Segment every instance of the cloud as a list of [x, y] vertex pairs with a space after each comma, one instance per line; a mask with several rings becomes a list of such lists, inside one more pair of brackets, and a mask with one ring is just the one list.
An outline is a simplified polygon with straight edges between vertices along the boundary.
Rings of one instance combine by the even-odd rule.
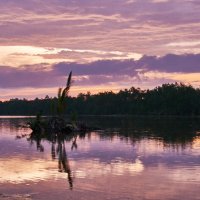
[[98, 61], [86, 64], [70, 63], [62, 62], [57, 64], [53, 64], [50, 68], [48, 64], [28, 65], [17, 68], [6, 66], [0, 66], [0, 88], [12, 88], [31, 87], [35, 88], [42, 87], [50, 87], [62, 85], [65, 81], [68, 72], [72, 70], [73, 71], [74, 79], [77, 79], [76, 84], [91, 85], [120, 81], [124, 75], [131, 76], [135, 76], [136, 74], [133, 67], [135, 62], [132, 60], [123, 61], [115, 60], [105, 60], [103, 61]]
[[168, 54], [168, 55], [161, 57], [149, 56], [145, 56], [138, 61], [138, 65], [142, 67], [142, 66], [148, 69], [149, 70], [155, 70], [165, 72], [172, 72], [189, 73], [193, 73], [200, 72], [200, 54], [188, 54], [182, 55]]
[[[68, 72], [72, 70], [75, 83], [75, 86], [92, 86], [107, 85], [130, 86], [136, 81], [140, 82], [141, 86], [146, 82], [154, 77], [155, 80], [170, 81], [170, 77], [174, 81], [176, 76], [178, 82], [179, 79], [193, 81], [198, 81], [194, 73], [200, 73], [200, 54], [194, 54], [176, 55], [170, 54], [162, 57], [148, 56], [144, 56], [137, 61], [132, 59], [128, 60], [102, 60], [89, 63], [74, 63], [62, 62], [51, 65], [43, 63], [35, 65], [24, 65], [18, 68], [3, 66], [0, 67], [0, 88], [16, 88], [31, 87], [35, 88], [44, 87], [55, 87], [64, 84]], [[188, 76], [193, 77], [191, 80]]]
[[116, 59], [120, 60], [125, 59], [129, 59], [133, 58], [137, 60], [138, 59], [142, 57], [142, 55], [136, 53], [128, 52], [112, 51], [108, 51], [81, 49], [58, 48], [49, 48], [45, 47], [45, 48], [40, 47], [28, 46], [0, 46], [0, 65], [4, 65], [13, 66], [17, 67], [23, 65], [32, 65], [38, 63], [47, 63], [51, 64], [61, 62], [68, 62], [87, 63], [99, 60], [111, 60]]
[[23, 66], [20, 68], [15, 68], [7, 66], [0, 66], [0, 88], [13, 88], [32, 87], [40, 87], [44, 86], [51, 87], [56, 84], [60, 83], [59, 77], [49, 71], [46, 71], [45, 64], [42, 64], [38, 65]]
[[85, 64], [69, 63], [64, 63], [66, 62], [56, 64], [53, 66], [55, 71], [59, 72], [60, 73], [64, 73], [67, 69], [67, 71], [71, 69], [75, 75], [123, 75], [127, 74], [132, 75], [134, 74], [134, 70], [135, 62], [134, 60], [121, 60], [123, 61], [117, 60], [100, 60], [102, 61], [98, 61], [90, 63]]
[[199, 40], [200, 22], [199, 20], [200, 16], [198, 1], [176, 0], [136, 0], [132, 1], [128, 0], [101, 0], [103, 1], [95, 0], [78, 0], [74, 1], [70, 0], [49, 0], [48, 4], [41, 0], [31, 0], [27, 1], [23, 0], [19, 1], [11, 0], [6, 1], [2, 0], [0, 3], [0, 45], [24, 45], [46, 47], [51, 47], [77, 49], [87, 49], [107, 51], [135, 52], [148, 55], [164, 55], [170, 53], [200, 53], [200, 48], [194, 50], [192, 47], [182, 47], [178, 49], [172, 46], [166, 46], [173, 42], [190, 42]]

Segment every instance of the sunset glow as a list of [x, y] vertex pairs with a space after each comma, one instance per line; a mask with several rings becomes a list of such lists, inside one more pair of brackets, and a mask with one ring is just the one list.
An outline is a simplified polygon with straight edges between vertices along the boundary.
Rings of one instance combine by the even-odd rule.
[[57, 87], [65, 83], [66, 74], [73, 70], [74, 87], [71, 95], [76, 95], [81, 92], [118, 91], [125, 88], [138, 87], [143, 89], [155, 87], [164, 83], [181, 82], [198, 87], [200, 86], [200, 38], [199, 34], [200, 20], [200, 5], [197, 1], [179, 0], [170, 1], [166, 0], [124, 0], [92, 1], [88, 0], [84, 1], [79, 0], [75, 1], [70, 0], [64, 1], [52, 0], [47, 3], [41, 0], [19, 1], [0, 1], [0, 89], [1, 93], [0, 100], [4, 100], [15, 97], [32, 99], [36, 97], [55, 96], [57, 92]]

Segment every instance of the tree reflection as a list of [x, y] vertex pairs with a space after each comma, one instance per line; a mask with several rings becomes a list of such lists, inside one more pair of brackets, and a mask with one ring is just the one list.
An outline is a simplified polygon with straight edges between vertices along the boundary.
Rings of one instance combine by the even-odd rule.
[[71, 150], [76, 149], [78, 148], [77, 141], [77, 134], [76, 136], [72, 142]]
[[167, 117], [142, 117], [137, 117], [103, 117], [99, 117], [95, 119], [97, 126], [101, 125], [106, 131], [101, 133], [101, 138], [107, 138], [111, 139], [116, 136], [125, 141], [130, 142], [134, 145], [135, 143], [140, 141], [144, 139], [151, 139], [163, 144], [164, 148], [171, 148], [175, 150], [183, 150], [188, 147], [191, 147], [195, 138], [199, 135], [200, 125], [200, 118], [193, 118]]
[[[36, 143], [36, 147], [39, 152], [43, 152], [44, 150], [44, 145], [42, 145], [42, 141], [49, 141], [51, 144], [51, 154], [52, 160], [58, 160], [58, 172], [63, 173], [67, 173], [67, 175], [69, 186], [72, 191], [73, 187], [73, 180], [72, 171], [70, 167], [70, 161], [69, 161], [65, 145], [66, 141], [71, 143], [71, 151], [76, 150], [78, 149], [77, 138], [84, 139], [87, 134], [89, 138], [90, 137], [90, 133], [86, 133], [85, 131], [80, 131], [82, 132], [67, 134], [55, 133], [57, 134], [42, 133], [32, 132], [30, 136], [27, 140], [32, 144]], [[19, 136], [18, 139], [20, 138]]]
[[73, 187], [73, 179], [72, 172], [70, 166], [70, 162], [68, 158], [67, 152], [65, 146], [65, 141], [72, 141], [71, 150], [79, 148], [78, 147], [77, 142], [78, 134], [71, 134], [67, 135], [59, 134], [60, 135], [52, 134], [54, 135], [46, 134], [38, 134], [34, 132], [35, 133], [32, 133], [28, 139], [28, 140], [31, 144], [35, 143], [38, 151], [42, 152], [44, 151], [44, 147], [41, 142], [45, 140], [51, 142], [51, 154], [52, 160], [58, 160], [58, 172], [63, 173], [67, 173], [67, 177], [69, 185], [69, 187], [72, 191]]
[[58, 160], [58, 166], [59, 172], [64, 172], [68, 174], [68, 182], [71, 190], [72, 188], [73, 190], [73, 180], [71, 171], [69, 162], [66, 151], [65, 147], [65, 143], [60, 141], [59, 140], [57, 148]]
[[[164, 149], [169, 149], [175, 151], [181, 151], [189, 147], [190, 149], [194, 141], [198, 136], [200, 132], [200, 125], [199, 120], [195, 121], [190, 119], [184, 118], [171, 118], [167, 119], [151, 118], [114, 118], [110, 121], [105, 116], [103, 120], [98, 120], [98, 124], [93, 121], [93, 125], [104, 129], [99, 132], [95, 130], [95, 134], [99, 136], [100, 140], [105, 139], [112, 141], [117, 137], [124, 141], [131, 143], [133, 146], [137, 146], [141, 141], [146, 140], [148, 141], [151, 140], [155, 141], [155, 144]], [[32, 133], [28, 139], [31, 144], [36, 144], [37, 151], [43, 152], [45, 146], [42, 142], [46, 141], [50, 142], [51, 146], [51, 156], [53, 160], [58, 162], [58, 171], [61, 173], [66, 173], [70, 189], [73, 189], [73, 179], [74, 179], [72, 171], [70, 167], [70, 162], [67, 150], [70, 151], [74, 151], [78, 149], [78, 142], [85, 139], [92, 140], [92, 136], [93, 132], [82, 132], [67, 134], [52, 134], [50, 133], [46, 134], [42, 134]]]
[[52, 160], [55, 160], [56, 158], [55, 144], [55, 142], [52, 142], [51, 151]]

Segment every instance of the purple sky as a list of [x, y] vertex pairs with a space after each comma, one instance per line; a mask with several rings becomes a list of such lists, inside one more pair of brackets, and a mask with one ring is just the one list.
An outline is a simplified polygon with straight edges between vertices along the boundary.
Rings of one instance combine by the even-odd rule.
[[43, 97], [47, 94], [54, 97], [57, 93], [57, 88], [65, 84], [66, 76], [72, 69], [74, 82], [71, 92], [72, 95], [88, 91], [95, 92], [107, 90], [115, 91], [133, 86], [144, 88], [152, 88], [163, 83], [179, 81], [198, 87], [200, 86], [200, 0], [77, 0], [7, 0], [0, 0], [0, 99], [4, 100], [15, 97], [28, 98]]

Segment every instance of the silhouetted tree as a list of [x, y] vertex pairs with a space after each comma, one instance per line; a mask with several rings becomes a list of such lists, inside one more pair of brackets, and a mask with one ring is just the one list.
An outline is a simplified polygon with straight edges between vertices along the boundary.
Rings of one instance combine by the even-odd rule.
[[[151, 90], [141, 90], [140, 88], [136, 88], [132, 87], [128, 90], [120, 90], [117, 94], [111, 91], [103, 92], [93, 95], [89, 93], [84, 94], [82, 93], [76, 97], [72, 97], [64, 98], [68, 92], [71, 82], [70, 75], [65, 89], [59, 89], [58, 97], [51, 98], [37, 99], [28, 101], [28, 100], [13, 99], [4, 102], [0, 102], [0, 115], [36, 115], [41, 109], [45, 115], [52, 115], [52, 110], [56, 110], [59, 114], [60, 113], [66, 114], [65, 107], [66, 103], [68, 106], [67, 113], [87, 114], [102, 115], [119, 114], [148, 115], [200, 115], [200, 88], [195, 89], [191, 85], [187, 85], [180, 83], [168, 84], [164, 84]], [[55, 109], [49, 109], [53, 107]]]

